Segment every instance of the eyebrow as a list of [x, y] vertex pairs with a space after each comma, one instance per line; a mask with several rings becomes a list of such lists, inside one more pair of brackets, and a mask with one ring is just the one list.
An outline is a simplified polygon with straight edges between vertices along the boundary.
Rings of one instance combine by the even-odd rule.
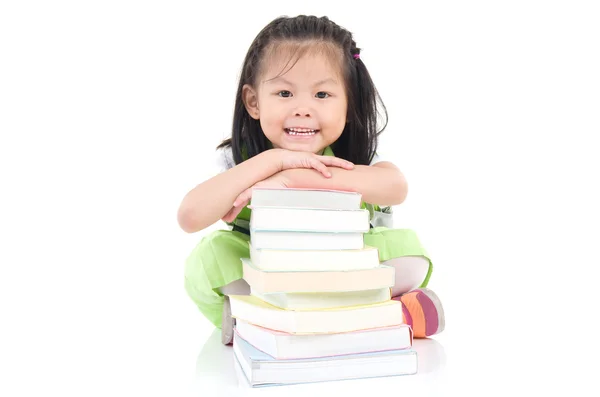
[[[282, 77], [275, 77], [277, 78], [270, 79], [265, 81], [265, 83], [272, 83], [272, 84], [280, 82], [293, 86], [294, 86], [294, 84]], [[330, 77], [318, 81], [313, 85], [315, 86], [319, 86], [328, 83], [338, 84], [336, 80]]]

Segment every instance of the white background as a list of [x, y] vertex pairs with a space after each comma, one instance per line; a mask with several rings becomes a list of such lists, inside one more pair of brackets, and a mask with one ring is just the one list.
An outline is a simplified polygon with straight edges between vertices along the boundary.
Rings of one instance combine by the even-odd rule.
[[[0, 396], [56, 393], [62, 395], [253, 395], [370, 393], [376, 384], [391, 392], [488, 395], [536, 390], [575, 390], [588, 386], [595, 390], [597, 313], [596, 277], [598, 265], [598, 136], [600, 132], [600, 12], [593, 1], [403, 2], [392, 3], [303, 1], [296, 5], [281, 1], [203, 3], [187, 1], [3, 2], [0, 6], [0, 203]], [[231, 351], [219, 345], [219, 336], [188, 299], [183, 288], [183, 261], [204, 232], [189, 235], [177, 228], [176, 211], [184, 194], [213, 173], [213, 148], [229, 134], [236, 81], [246, 49], [260, 29], [277, 15], [324, 14], [352, 31], [391, 116], [380, 146], [404, 171], [411, 187], [407, 201], [396, 209], [397, 226], [415, 228], [436, 266], [429, 286], [441, 297], [446, 311], [446, 330], [431, 343], [434, 372], [415, 377], [251, 390], [237, 386], [230, 362]]]

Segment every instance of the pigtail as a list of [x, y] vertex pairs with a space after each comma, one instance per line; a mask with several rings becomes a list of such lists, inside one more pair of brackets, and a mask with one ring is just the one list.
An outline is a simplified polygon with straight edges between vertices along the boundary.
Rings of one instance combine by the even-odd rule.
[[[369, 73], [360, 56], [360, 49], [356, 47], [353, 40], [350, 45], [351, 49], [347, 57], [348, 64], [346, 80], [348, 88], [348, 105], [347, 124], [342, 134], [333, 147], [336, 156], [342, 157], [356, 164], [367, 165], [372, 161], [378, 146], [378, 137], [383, 131], [387, 125], [387, 111], [377, 91]], [[381, 129], [378, 123], [383, 120]], [[378, 112], [381, 108], [382, 113]]]
[[360, 57], [360, 49], [357, 53], [353, 55], [353, 61], [357, 75], [357, 92], [358, 104], [357, 109], [360, 116], [361, 126], [366, 132], [365, 137], [368, 139], [365, 147], [365, 153], [368, 159], [369, 164], [372, 160], [378, 147], [378, 137], [383, 132], [387, 125], [388, 121], [388, 115], [387, 110], [379, 94], [367, 68]]

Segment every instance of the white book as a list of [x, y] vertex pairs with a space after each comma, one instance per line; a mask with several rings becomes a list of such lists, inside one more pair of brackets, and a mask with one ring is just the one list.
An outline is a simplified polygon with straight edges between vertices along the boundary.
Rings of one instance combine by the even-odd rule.
[[316, 335], [296, 335], [273, 330], [254, 325], [239, 319], [235, 326], [235, 332], [244, 340], [259, 350], [278, 360], [312, 358], [353, 354], [411, 348], [413, 339], [411, 327], [406, 324], [351, 332]]
[[256, 248], [251, 240], [250, 247], [250, 258], [254, 266], [259, 269], [266, 270], [286, 270], [303, 271], [326, 270], [345, 270], [374, 268], [380, 265], [379, 254], [377, 248], [366, 246], [361, 249], [352, 249], [342, 250], [338, 249], [320, 250], [308, 250], [262, 249]]
[[352, 210], [361, 208], [362, 195], [356, 192], [318, 189], [284, 188], [253, 188], [250, 205], [256, 207], [291, 207], [300, 208]]
[[321, 209], [260, 207], [251, 207], [250, 232], [257, 231], [269, 231], [342, 232], [367, 233], [370, 227], [370, 216], [369, 211], [365, 209], [351, 210], [325, 210]]
[[244, 340], [238, 335], [234, 333], [233, 348], [234, 356], [248, 382], [251, 387], [284, 385], [380, 377], [389, 376], [411, 375], [417, 373], [418, 365], [417, 354], [414, 348], [390, 350], [377, 352], [315, 358], [301, 359], [278, 360], [259, 350]]
[[324, 233], [283, 231], [252, 231], [250, 237], [251, 245], [256, 249], [304, 250], [331, 250], [362, 249], [364, 246], [364, 236], [362, 232], [354, 233]]

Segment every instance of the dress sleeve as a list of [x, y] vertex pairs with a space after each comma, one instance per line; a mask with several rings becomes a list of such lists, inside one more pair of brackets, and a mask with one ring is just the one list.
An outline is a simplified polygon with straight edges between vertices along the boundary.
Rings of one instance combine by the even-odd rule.
[[384, 151], [383, 152], [379, 149], [378, 149], [373, 158], [370, 164], [371, 165], [373, 165], [379, 162], [391, 161], [388, 157]]
[[371, 165], [373, 165], [381, 161], [386, 161], [384, 160], [383, 160], [381, 156], [376, 152], [370, 164]]
[[375, 154], [372, 160], [369, 165], [373, 165], [379, 162], [389, 162], [396, 163], [396, 154], [394, 150], [394, 147], [389, 144], [386, 144], [386, 142], [380, 140]]
[[230, 147], [225, 147], [216, 150], [215, 154], [214, 165], [216, 168], [217, 173], [221, 173], [226, 171], [231, 168], [235, 165], [234, 163], [232, 151]]

